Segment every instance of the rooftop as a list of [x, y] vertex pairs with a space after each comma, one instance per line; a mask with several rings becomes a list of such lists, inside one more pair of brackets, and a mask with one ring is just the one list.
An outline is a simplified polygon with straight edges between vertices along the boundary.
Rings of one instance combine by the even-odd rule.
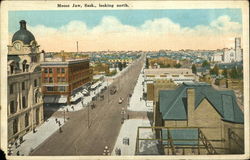
[[191, 88], [195, 89], [195, 109], [197, 109], [202, 101], [206, 98], [214, 108], [220, 115], [223, 120], [236, 123], [244, 123], [244, 117], [243, 113], [240, 109], [236, 101], [235, 93], [231, 90], [227, 90], [219, 91], [221, 90], [216, 90], [210, 85], [205, 83], [201, 83], [197, 82], [193, 83], [185, 83], [179, 87], [175, 90], [164, 90], [160, 91], [159, 96], [160, 111], [162, 114], [164, 120], [187, 120], [187, 88]]

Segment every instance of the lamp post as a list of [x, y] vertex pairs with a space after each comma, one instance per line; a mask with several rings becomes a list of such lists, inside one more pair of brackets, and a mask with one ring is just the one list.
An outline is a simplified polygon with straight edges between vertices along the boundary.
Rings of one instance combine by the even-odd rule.
[[65, 109], [64, 111], [64, 124], [65, 122]]
[[110, 155], [109, 147], [107, 146], [105, 146], [103, 153], [103, 155]]

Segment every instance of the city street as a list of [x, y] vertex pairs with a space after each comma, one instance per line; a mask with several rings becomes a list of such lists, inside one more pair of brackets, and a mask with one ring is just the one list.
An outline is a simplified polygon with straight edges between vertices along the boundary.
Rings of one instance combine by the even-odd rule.
[[[109, 94], [109, 88], [103, 92], [104, 100], [100, 100], [100, 98], [93, 102], [96, 106], [92, 109], [89, 107], [75, 112], [71, 112], [67, 115], [69, 119], [62, 128], [62, 133], [56, 132], [35, 149], [30, 155], [95, 155], [103, 155], [104, 150], [105, 146], [108, 146], [110, 152], [112, 152], [114, 146], [122, 124], [122, 113], [121, 115], [122, 108], [126, 108], [128, 104], [128, 96], [134, 88], [142, 67], [143, 65], [143, 57], [137, 60], [125, 71], [120, 76], [116, 77], [111, 85], [117, 86], [118, 91], [113, 95]], [[117, 104], [120, 97], [124, 99], [123, 104]]]

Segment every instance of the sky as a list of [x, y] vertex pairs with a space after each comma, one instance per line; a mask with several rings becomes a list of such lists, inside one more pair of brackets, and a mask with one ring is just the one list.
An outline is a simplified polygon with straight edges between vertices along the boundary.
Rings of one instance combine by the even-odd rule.
[[241, 37], [242, 33], [242, 18], [240, 9], [167, 9], [163, 10], [81, 10], [47, 11], [9, 11], [9, 29], [10, 41], [12, 36], [19, 28], [19, 21], [24, 19], [27, 23], [27, 29], [33, 33], [41, 49], [48, 51], [76, 51], [76, 41], [78, 41], [80, 51], [122, 50], [151, 50], [170, 49], [174, 50], [185, 49], [217, 49], [234, 46], [233, 42], [235, 37]]

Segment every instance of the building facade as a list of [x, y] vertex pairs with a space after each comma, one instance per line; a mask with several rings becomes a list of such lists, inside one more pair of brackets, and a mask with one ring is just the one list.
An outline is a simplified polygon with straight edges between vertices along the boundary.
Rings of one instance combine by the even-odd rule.
[[43, 114], [43, 102], [41, 94], [41, 73], [40, 62], [44, 54], [39, 52], [39, 46], [37, 43], [33, 34], [26, 29], [26, 23], [23, 19], [20, 23], [20, 30], [15, 33], [12, 38], [12, 43], [8, 47], [8, 68], [7, 66], [8, 74], [8, 111], [8, 140], [10, 144], [14, 143], [22, 142], [22, 137], [28, 132], [35, 129], [35, 127], [40, 125], [44, 121]]
[[156, 69], [145, 69], [144, 72], [146, 83], [152, 81], [159, 79], [171, 80], [172, 81], [176, 84], [181, 84], [184, 82], [192, 82], [197, 80], [197, 77], [193, 74], [191, 69], [185, 68], [158, 68]]
[[82, 59], [66, 60], [63, 58], [56, 61], [55, 59], [51, 59], [51, 61], [46, 61], [41, 64], [42, 70], [42, 92], [44, 96], [44, 102], [47, 103], [67, 103], [69, 104], [75, 100], [80, 98], [80, 95], [77, 95], [78, 91], [82, 89], [83, 86], [88, 84], [93, 81], [92, 80], [92, 72], [89, 66], [89, 60], [88, 58]]

